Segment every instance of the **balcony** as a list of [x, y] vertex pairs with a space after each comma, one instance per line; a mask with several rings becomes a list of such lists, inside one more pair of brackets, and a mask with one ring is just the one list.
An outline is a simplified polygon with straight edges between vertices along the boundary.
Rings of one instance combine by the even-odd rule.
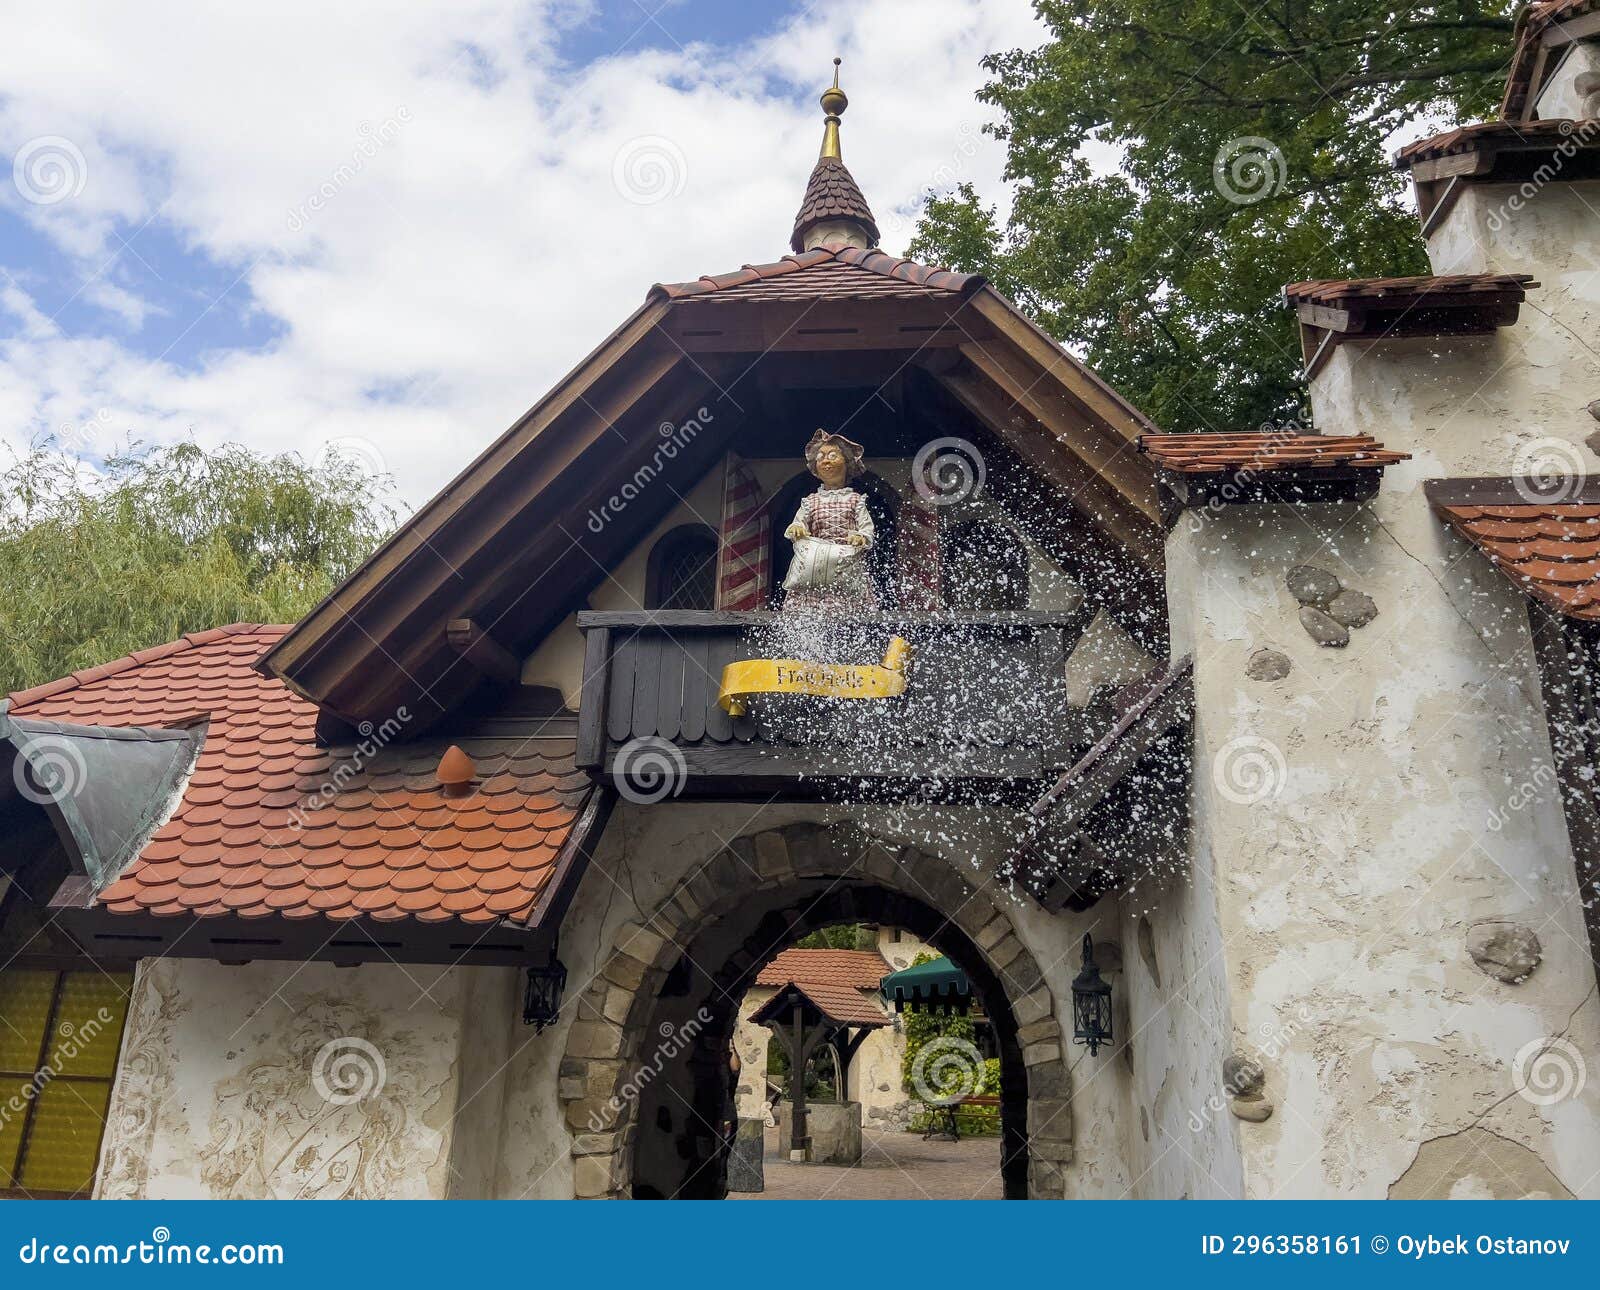
[[993, 799], [997, 792], [1023, 803], [1037, 796], [1039, 782], [1074, 764], [1106, 724], [1105, 714], [1067, 704], [1064, 665], [1095, 612], [1087, 605], [1071, 611], [891, 613], [849, 625], [877, 642], [872, 657], [812, 661], [857, 663], [875, 661], [892, 635], [904, 637], [913, 650], [905, 694], [888, 700], [756, 700], [748, 716], [730, 717], [718, 703], [719, 680], [726, 664], [773, 653], [760, 643], [775, 614], [677, 611], [579, 613], [586, 644], [577, 762], [597, 777], [619, 775], [644, 738], [671, 744], [676, 796], [723, 800], [774, 799], [892, 800], [912, 796]]

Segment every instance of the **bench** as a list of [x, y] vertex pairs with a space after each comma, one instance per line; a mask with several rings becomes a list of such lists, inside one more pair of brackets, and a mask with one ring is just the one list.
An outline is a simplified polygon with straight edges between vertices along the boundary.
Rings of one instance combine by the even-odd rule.
[[955, 1142], [960, 1140], [957, 1113], [962, 1107], [985, 1108], [999, 1108], [1000, 1098], [994, 1095], [970, 1095], [930, 1104], [930, 1121], [923, 1135], [924, 1142], [938, 1136]]

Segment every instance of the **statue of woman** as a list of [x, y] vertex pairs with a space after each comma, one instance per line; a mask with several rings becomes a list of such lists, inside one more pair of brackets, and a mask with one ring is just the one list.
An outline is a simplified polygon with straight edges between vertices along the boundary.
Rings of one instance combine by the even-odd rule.
[[785, 611], [846, 615], [877, 612], [879, 605], [865, 554], [874, 543], [874, 527], [865, 496], [847, 485], [862, 470], [864, 449], [845, 437], [818, 429], [804, 448], [807, 466], [822, 486], [804, 498], [785, 534], [794, 544], [794, 553], [785, 581]]

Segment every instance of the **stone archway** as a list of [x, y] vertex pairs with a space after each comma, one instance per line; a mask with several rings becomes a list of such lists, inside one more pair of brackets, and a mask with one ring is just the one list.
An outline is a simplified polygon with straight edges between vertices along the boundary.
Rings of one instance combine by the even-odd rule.
[[[575, 1194], [582, 1199], [631, 1195], [639, 1134], [668, 1129], [668, 1125], [639, 1125], [639, 1109], [667, 1065], [681, 1059], [698, 1098], [725, 1098], [725, 1073], [720, 1067], [737, 1007], [713, 1019], [691, 1013], [687, 948], [718, 927], [739, 927], [758, 910], [761, 932], [737, 945], [717, 967], [718, 989], [732, 986], [734, 1000], [762, 964], [773, 933], [802, 904], [812, 909], [825, 891], [828, 911], [862, 914], [891, 907], [924, 926], [911, 929], [942, 949], [952, 948], [972, 975], [1014, 1056], [1006, 1077], [1013, 1096], [1002, 1110], [1008, 1144], [1007, 1194], [1059, 1199], [1064, 1193], [1063, 1169], [1072, 1160], [1072, 1128], [1067, 1071], [1054, 998], [1035, 958], [1023, 945], [1006, 910], [950, 862], [910, 846], [892, 851], [853, 825], [795, 824], [739, 838], [690, 877], [644, 921], [619, 926], [597, 976], [581, 997], [560, 1068], [559, 1094], [573, 1139]], [[711, 1146], [703, 1141], [684, 1148], [709, 1163]], [[1014, 1070], [1022, 1072], [1026, 1090], [1015, 1090]]]

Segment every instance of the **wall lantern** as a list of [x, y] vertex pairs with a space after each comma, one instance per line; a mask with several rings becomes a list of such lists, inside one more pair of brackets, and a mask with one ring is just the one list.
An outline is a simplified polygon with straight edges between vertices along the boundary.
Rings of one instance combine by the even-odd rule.
[[548, 963], [542, 966], [530, 966], [527, 970], [527, 981], [523, 1012], [523, 1022], [540, 1032], [558, 1018], [568, 971], [556, 956], [556, 948], [552, 947]]
[[1110, 1043], [1113, 1037], [1110, 985], [1104, 981], [1094, 960], [1091, 935], [1085, 934], [1083, 941], [1083, 958], [1082, 969], [1072, 984], [1074, 1023], [1073, 1039], [1075, 1044], [1086, 1044], [1091, 1055], [1096, 1055], [1101, 1045]]

